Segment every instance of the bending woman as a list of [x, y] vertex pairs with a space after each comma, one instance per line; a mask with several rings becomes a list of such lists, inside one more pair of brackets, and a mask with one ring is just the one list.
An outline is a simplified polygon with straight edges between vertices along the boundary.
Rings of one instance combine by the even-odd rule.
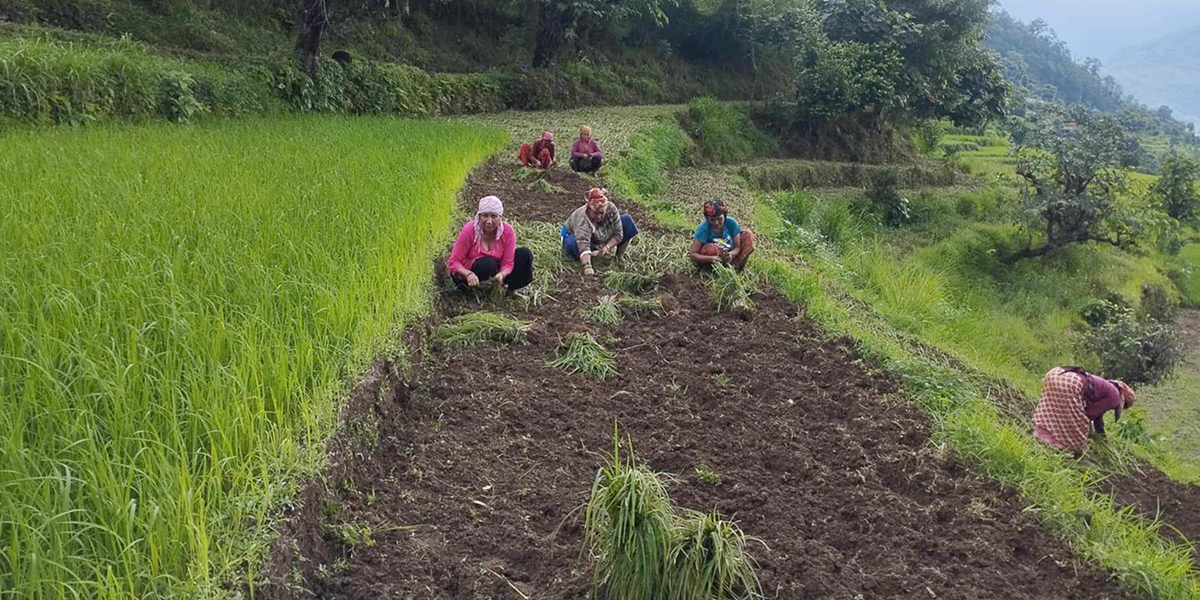
[[616, 205], [607, 200], [605, 189], [592, 188], [585, 196], [587, 203], [574, 211], [562, 226], [561, 233], [564, 252], [582, 262], [584, 275], [590, 275], [594, 273], [591, 263], [592, 256], [606, 256], [615, 252], [615, 259], [621, 260], [630, 241], [638, 232], [632, 216], [626, 214], [622, 215]]
[[1132, 389], [1122, 381], [1109, 380], [1087, 373], [1079, 367], [1057, 367], [1046, 374], [1043, 384], [1043, 391], [1033, 415], [1036, 438], [1047, 445], [1072, 452], [1076, 457], [1081, 456], [1086, 446], [1089, 435], [1093, 428], [1099, 437], [1104, 437], [1103, 415], [1111, 409], [1118, 420], [1122, 410], [1134, 405], [1135, 395]]
[[529, 249], [516, 247], [516, 234], [512, 227], [502, 220], [503, 205], [497, 196], [487, 196], [480, 200], [475, 218], [465, 223], [456, 240], [446, 263], [455, 284], [463, 290], [491, 283], [498, 286], [505, 286], [510, 294], [532, 282], [532, 254]]
[[743, 270], [750, 255], [754, 250], [754, 240], [752, 232], [740, 228], [736, 220], [728, 216], [726, 207], [719, 199], [705, 202], [703, 209], [705, 221], [700, 224], [695, 233], [690, 247], [690, 258], [697, 266], [710, 266], [718, 262], [735, 267], [739, 271]]

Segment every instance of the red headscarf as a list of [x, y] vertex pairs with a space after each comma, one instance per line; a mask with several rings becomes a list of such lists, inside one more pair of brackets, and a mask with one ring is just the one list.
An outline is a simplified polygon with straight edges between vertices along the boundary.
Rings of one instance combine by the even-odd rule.
[[726, 208], [721, 200], [714, 199], [706, 202], [703, 208], [703, 212], [706, 218], [712, 217], [718, 215], [723, 215], [727, 214]]
[[608, 201], [607, 198], [607, 190], [599, 188], [591, 188], [585, 196], [587, 202], [590, 209], [600, 211], [606, 207]]

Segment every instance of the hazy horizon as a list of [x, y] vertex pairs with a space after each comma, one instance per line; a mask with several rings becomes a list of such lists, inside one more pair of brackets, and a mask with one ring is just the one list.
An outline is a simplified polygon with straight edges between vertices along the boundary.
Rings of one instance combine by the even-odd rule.
[[1200, 0], [1144, 0], [1134, 9], [1127, 0], [1000, 0], [998, 4], [1011, 15], [1027, 23], [1039, 18], [1046, 21], [1079, 59], [1091, 56], [1106, 61], [1119, 51], [1128, 46], [1151, 42], [1169, 33], [1183, 30], [1200, 24]]

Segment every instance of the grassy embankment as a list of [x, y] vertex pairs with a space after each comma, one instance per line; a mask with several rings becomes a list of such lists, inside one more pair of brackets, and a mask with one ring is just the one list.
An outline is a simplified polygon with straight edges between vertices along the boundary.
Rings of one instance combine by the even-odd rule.
[[446, 233], [456, 190], [471, 167], [504, 143], [498, 129], [425, 121], [291, 118], [218, 122], [187, 128], [166, 125], [12, 132], [0, 141], [0, 328], [0, 491], [0, 594], [17, 598], [155, 598], [220, 596], [222, 580], [249, 578], [268, 541], [271, 510], [290, 495], [299, 475], [317, 471], [347, 382], [396, 340], [395, 332], [426, 300], [432, 245]]
[[[987, 257], [985, 241], [1003, 231], [1000, 223], [968, 222], [962, 214], [987, 214], [990, 203], [1000, 203], [1003, 193], [974, 190], [934, 190], [917, 202], [916, 213], [926, 215], [924, 240], [920, 224], [905, 232], [888, 231], [860, 216], [846, 191], [808, 196], [804, 192], [743, 197], [733, 205], [766, 238], [750, 272], [770, 281], [833, 334], [851, 335], [868, 355], [880, 360], [901, 379], [904, 392], [935, 418], [937, 442], [948, 444], [984, 473], [1019, 490], [1050, 528], [1071, 541], [1084, 555], [1111, 570], [1127, 588], [1156, 598], [1200, 599], [1200, 586], [1188, 548], [1167, 542], [1156, 533], [1157, 527], [1093, 491], [1094, 472], [1069, 467], [1061, 456], [1034, 443], [1025, 426], [1001, 417], [1000, 408], [988, 397], [989, 385], [910, 342], [914, 339], [969, 355], [968, 364], [992, 376], [1011, 375], [1026, 388], [1040, 366], [1022, 366], [1026, 355], [1010, 346], [991, 349], [1012, 332], [1038, 341], [1033, 360], [1052, 360], [1072, 352], [1070, 343], [1052, 341], [1069, 323], [1070, 306], [1057, 307], [1064, 297], [1100, 286], [1135, 289], [1141, 278], [1154, 277], [1133, 273], [1146, 265], [1122, 262], [1121, 258], [1085, 248], [1065, 266], [1023, 266], [1005, 276], [972, 261]], [[679, 134], [664, 129], [653, 131], [634, 149], [640, 157], [656, 155], [656, 148], [671, 148]], [[671, 206], [681, 216], [694, 212], [698, 198], [664, 198], [648, 185], [644, 201], [661, 208]], [[1098, 275], [1080, 279], [1080, 272], [1098, 265]], [[658, 152], [657, 158], [669, 162], [670, 155]], [[936, 218], [927, 213], [949, 213]]]

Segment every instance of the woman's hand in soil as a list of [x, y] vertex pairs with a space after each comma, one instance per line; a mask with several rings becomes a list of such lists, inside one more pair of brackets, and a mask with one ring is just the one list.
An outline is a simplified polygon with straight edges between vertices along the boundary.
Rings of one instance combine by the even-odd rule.
[[728, 251], [722, 250], [719, 257], [720, 261], [724, 264], [728, 265], [732, 259], [731, 255]]
[[496, 274], [493, 278], [497, 287], [503, 287], [504, 283], [505, 274], [501, 272]]
[[466, 282], [469, 287], [477, 287], [479, 284], [479, 278], [473, 271], [466, 276]]

